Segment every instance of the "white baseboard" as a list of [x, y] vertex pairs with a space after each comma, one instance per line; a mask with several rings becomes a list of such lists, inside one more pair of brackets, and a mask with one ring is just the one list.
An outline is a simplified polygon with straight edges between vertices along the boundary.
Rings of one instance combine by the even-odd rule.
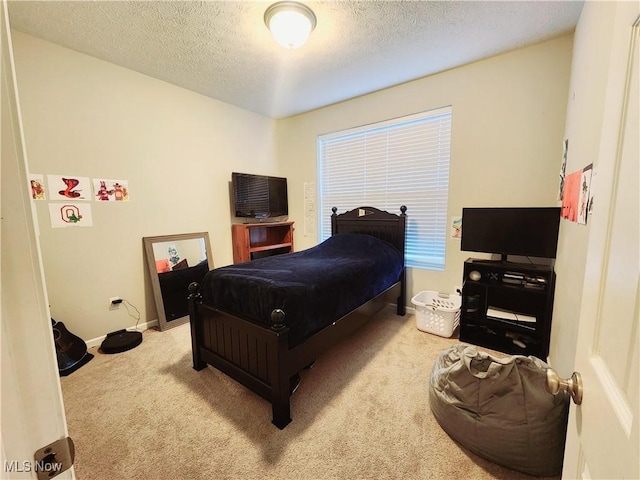
[[[158, 319], [146, 323], [138, 324], [137, 330], [141, 332], [150, 328], [158, 326]], [[95, 346], [99, 346], [106, 337], [106, 335], [98, 337], [86, 341], [87, 347], [90, 348]], [[130, 330], [136, 330], [136, 326], [133, 325], [125, 329]]]

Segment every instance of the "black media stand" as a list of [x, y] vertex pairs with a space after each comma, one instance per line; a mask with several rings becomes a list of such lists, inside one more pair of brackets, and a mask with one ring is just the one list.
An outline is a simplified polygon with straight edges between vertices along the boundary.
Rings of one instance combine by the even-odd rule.
[[555, 281], [555, 274], [552, 266], [527, 264], [475, 259], [468, 259], [464, 265], [464, 271], [462, 295], [462, 308], [460, 322], [460, 337], [461, 341], [512, 354], [532, 355], [546, 361], [548, 356]]

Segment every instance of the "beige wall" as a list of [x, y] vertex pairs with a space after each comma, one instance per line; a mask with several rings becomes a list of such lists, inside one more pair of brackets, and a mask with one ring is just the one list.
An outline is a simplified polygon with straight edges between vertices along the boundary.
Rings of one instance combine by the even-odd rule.
[[52, 316], [82, 338], [89, 340], [136, 323], [123, 308], [109, 312], [108, 298], [118, 296], [126, 299], [142, 311], [141, 323], [157, 319], [143, 254], [142, 236], [148, 236], [206, 231], [210, 233], [214, 265], [232, 264], [229, 197], [229, 183], [233, 169], [269, 174], [277, 173], [274, 151], [275, 121], [18, 32], [13, 32], [19, 91], [23, 116], [29, 166], [32, 173], [74, 175], [129, 180], [130, 202], [120, 204], [91, 202], [94, 226], [90, 228], [51, 228], [47, 202], [36, 202], [41, 239], [43, 261]]
[[[558, 183], [571, 60], [572, 39], [570, 35], [411, 82], [321, 109], [279, 121], [277, 125], [277, 156], [281, 165], [280, 173], [288, 177], [291, 198], [303, 199], [303, 183], [316, 181], [316, 140], [318, 135], [449, 105], [453, 105], [452, 144], [448, 216], [459, 216], [464, 206], [557, 206]], [[464, 259], [480, 254], [461, 252], [459, 241], [447, 240], [446, 271], [438, 272], [408, 268], [409, 298], [421, 290], [454, 291], [455, 287], [461, 285]], [[298, 221], [295, 240], [298, 249], [314, 245], [317, 241], [315, 235], [304, 236], [302, 202], [293, 202], [289, 214]], [[411, 216], [411, 204], [407, 201], [407, 214]], [[317, 212], [326, 216], [332, 212]]]
[[[575, 34], [570, 88], [568, 97], [565, 136], [569, 141], [567, 164], [567, 174], [581, 169], [590, 163], [594, 164], [593, 184], [595, 192], [594, 215], [608, 214], [598, 209], [597, 193], [599, 161], [609, 162], [614, 159], [606, 156], [600, 158], [603, 127], [603, 116], [612, 49], [613, 31], [616, 2], [585, 2]], [[584, 225], [562, 220], [561, 225], [556, 266], [557, 280], [555, 294], [550, 361], [563, 377], [569, 377], [573, 369], [581, 307], [589, 232], [589, 224]]]

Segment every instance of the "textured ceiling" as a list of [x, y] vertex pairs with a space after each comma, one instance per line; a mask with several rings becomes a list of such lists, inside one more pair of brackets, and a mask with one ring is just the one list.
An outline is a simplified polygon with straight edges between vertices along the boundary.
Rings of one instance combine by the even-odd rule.
[[317, 16], [317, 26], [306, 45], [296, 50], [285, 50], [273, 41], [263, 21], [264, 12], [271, 2], [249, 1], [29, 1], [9, 1], [10, 20], [12, 28], [237, 106], [274, 118], [280, 118], [307, 111], [555, 37], [573, 31], [582, 8], [582, 1], [463, 1], [304, 1]]

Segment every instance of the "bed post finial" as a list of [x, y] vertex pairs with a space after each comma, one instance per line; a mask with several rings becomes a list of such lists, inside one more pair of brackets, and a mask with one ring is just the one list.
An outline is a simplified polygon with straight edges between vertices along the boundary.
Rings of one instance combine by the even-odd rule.
[[284, 320], [285, 314], [283, 310], [279, 309], [274, 309], [271, 313], [270, 317], [271, 321], [271, 329], [275, 331], [279, 331], [285, 328]]
[[201, 298], [200, 287], [199, 283], [197, 282], [192, 282], [188, 285], [188, 289], [189, 293], [188, 299], [192, 299], [197, 300]]
[[400, 208], [401, 214], [404, 216], [406, 216], [406, 212], [407, 208], [405, 205], [402, 205]]
[[332, 206], [331, 225], [331, 235], [335, 235], [338, 231], [337, 226], [337, 216], [338, 218], [337, 212], [338, 208], [334, 206], [333, 208]]

